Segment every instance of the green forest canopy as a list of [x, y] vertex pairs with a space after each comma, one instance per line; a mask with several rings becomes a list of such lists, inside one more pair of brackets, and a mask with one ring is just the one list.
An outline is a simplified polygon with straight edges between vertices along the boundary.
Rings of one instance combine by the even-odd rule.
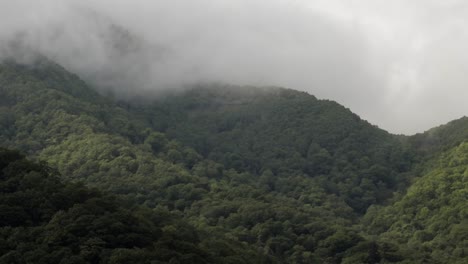
[[[124, 204], [150, 214], [163, 213], [169, 220], [184, 224], [185, 230], [152, 222], [155, 230], [165, 230], [173, 236], [169, 241], [188, 240], [189, 246], [171, 246], [172, 253], [145, 256], [145, 247], [133, 254], [148, 259], [157, 259], [162, 256], [182, 262], [187, 258], [226, 263], [266, 263], [277, 262], [300, 263], [442, 263], [450, 256], [452, 263], [461, 263], [467, 254], [466, 217], [460, 207], [466, 204], [466, 146], [468, 121], [464, 118], [422, 134], [410, 137], [392, 135], [364, 121], [347, 109], [332, 101], [320, 100], [305, 93], [279, 88], [234, 87], [206, 86], [167, 96], [151, 102], [118, 102], [100, 95], [75, 76], [52, 62], [42, 60], [31, 66], [5, 63], [0, 66], [0, 139], [4, 147], [18, 149], [32, 158], [46, 161], [61, 174], [61, 184], [73, 186], [77, 181], [117, 196], [113, 203], [126, 211]], [[447, 210], [461, 211], [457, 216], [437, 217]], [[445, 185], [457, 187], [441, 188], [437, 181], [449, 181]], [[73, 252], [80, 256], [83, 246]], [[456, 155], [457, 165], [451, 166]], [[423, 217], [413, 218], [422, 211]], [[147, 245], [159, 242], [158, 238]], [[182, 256], [169, 255], [176, 252]]]

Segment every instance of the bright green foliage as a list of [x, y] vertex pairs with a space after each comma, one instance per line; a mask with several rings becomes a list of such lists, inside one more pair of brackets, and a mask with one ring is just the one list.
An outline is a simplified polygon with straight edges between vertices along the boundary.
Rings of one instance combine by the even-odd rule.
[[395, 241], [409, 250], [418, 252], [418, 257], [411, 263], [427, 263], [422, 260], [432, 263], [464, 263], [468, 257], [468, 143], [462, 143], [461, 145], [443, 153], [439, 158], [431, 161], [436, 166], [433, 170], [417, 179], [415, 183], [409, 188], [405, 195], [392, 205], [384, 208], [376, 214], [366, 216], [366, 221], [370, 226], [370, 230], [376, 232], [383, 232], [380, 239], [388, 241]]

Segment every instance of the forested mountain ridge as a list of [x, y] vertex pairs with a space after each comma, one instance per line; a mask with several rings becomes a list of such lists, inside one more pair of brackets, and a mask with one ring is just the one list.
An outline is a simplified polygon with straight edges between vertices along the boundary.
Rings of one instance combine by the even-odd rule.
[[[148, 125], [193, 148], [203, 155], [237, 171], [247, 171], [254, 174], [261, 174], [266, 171], [274, 174], [276, 179], [293, 174], [298, 174], [325, 181], [328, 189], [346, 198], [346, 202], [357, 212], [364, 212], [370, 204], [383, 201], [391, 196], [391, 192], [397, 189], [397, 184], [404, 181], [402, 173], [409, 171], [412, 160], [412, 154], [402, 138], [392, 135], [364, 121], [347, 109], [335, 102], [317, 99], [307, 93], [278, 88], [259, 89], [252, 87], [207, 87], [195, 89], [173, 97], [168, 96], [153, 104], [152, 109], [145, 108], [141, 111], [131, 109], [130, 112], [136, 112], [141, 116], [146, 114]], [[353, 193], [348, 192], [354, 188]]]
[[[385, 206], [401, 199], [408, 186], [440, 152], [465, 140], [463, 125], [451, 126], [458, 136], [451, 139], [450, 147], [437, 147], [426, 139], [428, 134], [411, 137], [395, 136], [367, 123], [347, 109], [334, 102], [318, 99], [305, 93], [279, 88], [271, 88], [203, 86], [143, 103], [118, 102], [100, 95], [75, 76], [58, 65], [40, 60], [37, 65], [30, 66], [8, 63], [0, 65], [0, 136], [3, 146], [18, 149], [29, 155], [46, 161], [60, 172], [65, 180], [79, 181], [115, 194], [132, 203], [144, 205], [154, 210], [166, 210], [190, 223], [199, 235], [198, 247], [210, 253], [212, 260], [225, 263], [269, 263], [274, 262], [307, 263], [418, 263], [418, 256], [405, 243], [385, 238], [392, 228], [373, 224], [370, 230], [359, 225], [369, 206], [374, 205], [365, 218], [368, 222], [370, 213], [384, 217], [388, 212]], [[457, 252], [456, 261], [464, 255]], [[445, 133], [439, 132], [440, 138], [445, 138]], [[430, 254], [426, 258], [438, 259]], [[449, 145], [442, 141], [441, 146]]]
[[[67, 72], [59, 66], [48, 62], [39, 67], [7, 63], [0, 66], [0, 96], [3, 100], [0, 113], [2, 146], [18, 149], [36, 159], [45, 160], [59, 170], [65, 180], [83, 181], [88, 185], [109, 191], [157, 210], [173, 210], [176, 202], [182, 205], [182, 199], [168, 198], [177, 191], [173, 189], [186, 187], [191, 192], [183, 193], [192, 201], [196, 200], [193, 196], [203, 191], [207, 184], [194, 177], [181, 165], [166, 161], [166, 155], [161, 154], [159, 158], [153, 156], [151, 145], [136, 146], [131, 141], [141, 141], [140, 135], [136, 131], [125, 112], [90, 89], [77, 77]], [[222, 259], [214, 262], [257, 262], [256, 252], [251, 251], [240, 243], [229, 243], [230, 239], [221, 239], [223, 253], [215, 252], [218, 243], [215, 236], [210, 236], [210, 240], [201, 239], [209, 244], [212, 251]], [[181, 152], [185, 152], [197, 162], [197, 154], [187, 149], [180, 147]], [[164, 135], [152, 134], [150, 138], [157, 138]], [[175, 236], [176, 226], [169, 226]], [[180, 233], [181, 239], [192, 239]], [[180, 148], [174, 142], [172, 148]], [[235, 253], [238, 249], [244, 254]], [[176, 217], [181, 217], [180, 213], [176, 213]], [[186, 162], [192, 162], [188, 157]], [[142, 134], [146, 133], [141, 129]], [[228, 258], [233, 255], [233, 259]]]
[[468, 117], [464, 116], [464, 117], [452, 121], [444, 125], [439, 126], [431, 129], [423, 133], [420, 133], [409, 137], [409, 141], [411, 142], [412, 148], [419, 152], [419, 155], [431, 157], [437, 156], [441, 152], [457, 146], [461, 143], [468, 140]]

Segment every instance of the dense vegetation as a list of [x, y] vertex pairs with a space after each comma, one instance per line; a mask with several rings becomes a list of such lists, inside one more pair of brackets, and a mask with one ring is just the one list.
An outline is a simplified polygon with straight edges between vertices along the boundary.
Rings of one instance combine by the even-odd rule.
[[270, 191], [286, 192], [277, 182], [296, 174], [305, 179], [310, 179], [327, 191], [341, 197], [355, 212], [364, 213], [369, 205], [386, 201], [404, 180], [402, 173], [409, 170], [412, 157], [400, 138], [394, 136], [367, 123], [348, 110], [334, 102], [321, 100], [307, 94], [291, 90], [270, 88], [266, 90], [261, 90], [250, 87], [218, 87], [191, 90], [182, 96], [166, 97], [149, 108], [130, 110], [146, 116], [148, 125], [195, 149], [204, 156], [222, 164], [227, 168], [256, 175], [269, 174], [274, 177], [267, 179]]
[[[199, 87], [151, 102], [116, 102], [97, 93], [82, 81], [59, 66], [45, 60], [39, 60], [33, 65], [21, 65], [11, 62], [0, 64], [0, 144], [5, 147], [18, 149], [32, 158], [46, 161], [61, 174], [62, 181], [55, 190], [64, 189], [87, 193], [62, 208], [50, 207], [48, 217], [33, 225], [45, 239], [50, 235], [41, 230], [58, 214], [68, 214], [74, 206], [86, 208], [87, 200], [101, 199], [105, 204], [93, 217], [104, 215], [125, 215], [114, 221], [132, 221], [121, 236], [129, 236], [130, 244], [105, 246], [106, 250], [98, 250], [93, 261], [106, 263], [113, 254], [137, 258], [136, 263], [153, 260], [180, 262], [255, 263], [409, 263], [443, 262], [447, 255], [455, 263], [466, 258], [466, 214], [461, 207], [466, 206], [466, 145], [468, 121], [463, 119], [414, 137], [394, 136], [369, 124], [335, 102], [319, 100], [309, 94], [278, 88], [228, 87]], [[72, 244], [61, 244], [62, 248], [82, 261], [93, 262], [78, 253], [86, 240], [80, 238]], [[130, 246], [134, 232], [144, 237], [145, 245]], [[73, 182], [83, 182], [88, 186], [117, 196], [105, 195]], [[52, 199], [52, 192], [37, 194], [42, 199]], [[58, 179], [47, 171], [36, 177]], [[31, 222], [23, 222], [15, 228], [29, 229]], [[24, 253], [40, 255], [30, 247], [24, 247]], [[8, 212], [22, 213], [23, 203]], [[414, 218], [414, 212], [427, 211], [422, 217]], [[44, 259], [55, 252], [44, 248]], [[37, 240], [37, 247], [48, 245], [45, 240]], [[96, 227], [91, 224], [86, 231], [93, 233]], [[462, 212], [455, 217], [448, 209]], [[80, 215], [80, 209], [67, 220]], [[48, 261], [58, 263], [59, 256]], [[432, 203], [426, 205], [416, 198]], [[161, 251], [153, 250], [156, 244]]]
[[432, 162], [435, 167], [426, 174], [419, 178], [414, 183], [403, 196], [390, 206], [379, 209], [369, 210], [364, 222], [368, 227], [369, 232], [380, 236], [382, 240], [397, 242], [407, 249], [416, 252], [416, 260], [428, 263], [466, 263], [468, 256], [468, 152], [468, 143], [465, 142], [454, 148], [445, 152]]
[[152, 211], [146, 208], [129, 206], [112, 196], [106, 195], [96, 190], [86, 188], [82, 184], [62, 183], [54, 171], [45, 165], [31, 162], [15, 151], [0, 149], [0, 207], [1, 211], [0, 222], [0, 263], [144, 263], [181, 262], [188, 260], [192, 263], [206, 263], [213, 260], [208, 252], [201, 249], [197, 233], [186, 223], [166, 211]]

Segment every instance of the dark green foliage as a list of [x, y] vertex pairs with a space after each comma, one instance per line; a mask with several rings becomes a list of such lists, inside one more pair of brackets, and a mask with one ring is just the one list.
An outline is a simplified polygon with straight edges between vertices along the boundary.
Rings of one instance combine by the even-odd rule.
[[[227, 168], [258, 175], [267, 170], [272, 172], [276, 179], [297, 175], [308, 177], [326, 190], [343, 198], [349, 206], [359, 213], [364, 213], [369, 205], [382, 202], [391, 197], [392, 192], [397, 189], [397, 183], [402, 182], [401, 173], [410, 170], [411, 155], [399, 138], [369, 124], [335, 102], [319, 100], [305, 93], [278, 88], [262, 89], [250, 87], [213, 87], [190, 90], [181, 95], [168, 96], [154, 103], [151, 108], [129, 109], [136, 116], [147, 116], [146, 123], [156, 129], [161, 127], [153, 120], [163, 120], [164, 124], [162, 132], [186, 145], [190, 146], [206, 157], [223, 164]], [[281, 191], [272, 184], [269, 185], [272, 190]]]
[[[0, 151], [0, 163], [10, 175], [22, 174], [2, 182], [2, 199], [0, 221], [3, 226], [0, 247], [5, 252], [3, 262], [14, 264], [17, 258], [34, 259], [47, 263], [99, 263], [148, 263], [155, 261], [178, 263], [389, 263], [436, 263], [448, 255], [454, 264], [466, 258], [466, 218], [462, 205], [466, 187], [463, 154], [452, 160], [450, 154], [439, 155], [466, 140], [464, 119], [425, 134], [412, 137], [394, 136], [369, 124], [335, 102], [319, 100], [308, 94], [280, 88], [230, 87], [200, 87], [151, 102], [115, 102], [99, 95], [78, 78], [52, 62], [40, 61], [37, 65], [27, 66], [10, 63], [0, 65], [0, 145], [18, 149], [35, 159], [46, 160], [57, 172], [46, 166], [26, 161], [16, 152]], [[105, 195], [88, 187], [100, 189], [117, 197]], [[444, 177], [434, 176], [437, 170], [444, 170]], [[61, 182], [84, 182], [87, 186]], [[406, 191], [414, 180], [415, 185]], [[458, 153], [465, 153], [462, 146]]]
[[[47, 166], [30, 162], [16, 152], [0, 149], [0, 207], [1, 211], [0, 222], [0, 263], [149, 263], [153, 261], [190, 261], [190, 263], [203, 263], [210, 262], [209, 254], [200, 248], [198, 235], [191, 227], [167, 213], [157, 213], [141, 207], [134, 208], [122, 206], [122, 202], [115, 198], [87, 188], [80, 184], [64, 184]], [[176, 237], [170, 229], [178, 229]]]
[[452, 121], [445, 125], [440, 126], [429, 130], [424, 133], [417, 134], [409, 138], [410, 142], [414, 145], [414, 148], [425, 154], [438, 154], [439, 151], [448, 149], [456, 146], [462, 142], [466, 141], [468, 137], [468, 117], [463, 117], [459, 119]]
[[[33, 156], [46, 160], [68, 179], [85, 181], [90, 186], [97, 187], [129, 199], [133, 202], [156, 209], [163, 208], [180, 214], [200, 231], [201, 245], [209, 246], [219, 260], [235, 262], [256, 262], [291, 261], [298, 259], [337, 260], [334, 251], [326, 250], [327, 244], [318, 243], [339, 231], [352, 241], [346, 242], [340, 250], [345, 251], [355, 243], [354, 236], [347, 236], [352, 230], [341, 226], [351, 226], [357, 219], [355, 214], [345, 201], [323, 187], [329, 183], [324, 176], [314, 178], [307, 175], [300, 169], [280, 169], [286, 163], [280, 158], [270, 158], [273, 165], [253, 171], [240, 154], [233, 152], [226, 161], [204, 157], [196, 150], [168, 137], [152, 127], [160, 121], [170, 125], [168, 119], [178, 120], [170, 116], [154, 119], [149, 126], [146, 111], [154, 111], [150, 108], [142, 112], [132, 110], [132, 104], [122, 108], [94, 94], [90, 98], [87, 92], [70, 92], [59, 85], [58, 77], [62, 75], [62, 83], [65, 88], [70, 81], [83, 85], [77, 78], [53, 65], [48, 69], [54, 81], [47, 80], [47, 74], [40, 74], [40, 78], [27, 67], [3, 65], [0, 77], [14, 76], [0, 86], [0, 93], [10, 104], [7, 109], [14, 118], [15, 131], [12, 137], [5, 138], [4, 145], [19, 148]], [[22, 79], [30, 79], [31, 85], [22, 83]], [[319, 152], [317, 159], [321, 155], [331, 160], [326, 153]], [[326, 226], [327, 222], [337, 222], [335, 226]], [[252, 90], [260, 96], [263, 91]], [[46, 71], [42, 66], [35, 71]], [[73, 88], [87, 90], [86, 86]], [[217, 244], [221, 249], [211, 248]], [[218, 242], [211, 242], [214, 236]], [[180, 231], [174, 228], [174, 234]]]

